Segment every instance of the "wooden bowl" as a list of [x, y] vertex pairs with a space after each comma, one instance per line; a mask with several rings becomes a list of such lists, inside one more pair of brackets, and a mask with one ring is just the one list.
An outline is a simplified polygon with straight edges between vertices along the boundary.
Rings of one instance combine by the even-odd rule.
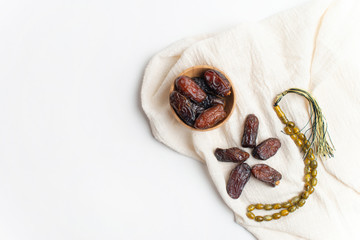
[[[224, 109], [227, 114], [227, 116], [221, 121], [217, 123], [217, 124], [210, 128], [204, 129], [198, 129], [194, 127], [190, 126], [186, 124], [179, 118], [174, 109], [170, 106], [171, 109], [175, 118], [184, 126], [193, 130], [200, 131], [209, 131], [215, 129], [219, 127], [227, 121], [230, 117], [234, 109], [235, 105], [235, 94], [234, 89], [235, 88], [231, 87], [231, 93], [230, 95], [225, 97], [225, 107]], [[170, 93], [174, 90], [175, 86], [175, 79], [183, 75], [193, 78], [194, 77], [202, 77], [204, 73], [208, 70], [215, 70], [219, 72], [225, 76], [232, 86], [234, 86], [233, 85], [230, 79], [225, 73], [218, 69], [214, 67], [206, 65], [198, 65], [200, 66], [195, 66], [187, 69], [178, 75], [174, 80], [173, 84], [172, 84], [170, 89]]]

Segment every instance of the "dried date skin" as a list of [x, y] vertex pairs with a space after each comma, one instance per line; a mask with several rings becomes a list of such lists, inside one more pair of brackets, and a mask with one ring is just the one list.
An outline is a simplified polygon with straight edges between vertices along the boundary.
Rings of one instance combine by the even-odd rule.
[[271, 167], [265, 164], [257, 164], [252, 167], [251, 171], [254, 177], [261, 181], [269, 184], [274, 187], [279, 184], [281, 179], [282, 179], [282, 176], [278, 171]]
[[175, 84], [176, 90], [186, 97], [187, 97], [195, 102], [199, 103], [206, 99], [207, 94], [201, 89], [199, 85], [194, 82], [190, 77], [184, 76], [180, 76], [175, 80]]
[[221, 104], [221, 105], [225, 106], [225, 100], [223, 98], [217, 97], [218, 96], [208, 94], [205, 100], [204, 100], [200, 103], [198, 104], [201, 106], [206, 109], [211, 107], [217, 104]]
[[198, 104], [200, 105], [206, 109], [211, 107], [217, 104], [220, 104], [225, 106], [225, 102], [224, 98], [218, 97], [210, 87], [206, 84], [205, 79], [204, 79], [200, 77], [194, 77], [193, 80], [207, 95], [207, 97], [200, 103]]
[[281, 146], [281, 145], [280, 141], [276, 138], [269, 138], [261, 143], [253, 149], [252, 154], [255, 158], [262, 160], [265, 160], [275, 155], [278, 150]]
[[208, 94], [215, 95], [214, 91], [208, 86], [204, 78], [198, 77], [194, 77], [192, 78], [195, 83], [206, 93]]
[[248, 115], [245, 121], [243, 137], [242, 136], [242, 141], [241, 145], [244, 147], [248, 147], [253, 148], [256, 146], [256, 140], [258, 132], [259, 122], [258, 118], [253, 114], [249, 114], [251, 115]]
[[231, 91], [231, 87], [230, 83], [226, 78], [226, 77], [219, 72], [214, 70], [208, 70], [204, 73], [204, 77], [208, 86], [218, 95], [222, 96], [223, 97], [230, 95]]
[[245, 185], [248, 181], [251, 175], [251, 169], [249, 165], [245, 163], [242, 163], [232, 170], [230, 174], [226, 189], [228, 194], [231, 198], [235, 199], [239, 198], [242, 192]]
[[207, 109], [198, 116], [195, 122], [194, 127], [200, 129], [205, 129], [210, 128], [212, 127], [225, 118], [227, 114], [226, 113], [224, 110], [224, 106], [219, 104]]
[[196, 117], [198, 117], [206, 108], [203, 107], [203, 106], [196, 104], [192, 102], [191, 101], [193, 111], [195, 112]]
[[225, 99], [223, 98], [212, 95], [209, 95], [210, 101], [213, 105], [218, 104], [220, 104], [224, 106], [224, 108], [226, 104], [225, 103]]
[[197, 107], [193, 104], [192, 105], [191, 101], [177, 91], [173, 91], [170, 95], [170, 103], [172, 107], [183, 122], [190, 126], [193, 126], [196, 118], [196, 112], [198, 111]]
[[217, 148], [214, 153], [218, 161], [227, 162], [242, 163], [248, 159], [250, 155], [250, 154], [236, 147], [231, 148], [225, 149]]

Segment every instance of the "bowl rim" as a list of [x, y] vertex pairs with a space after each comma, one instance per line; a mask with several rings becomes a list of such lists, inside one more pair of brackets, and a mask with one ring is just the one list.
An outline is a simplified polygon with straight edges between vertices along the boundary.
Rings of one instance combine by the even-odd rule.
[[185, 75], [186, 77], [186, 73], [195, 69], [200, 69], [200, 68], [208, 70], [215, 70], [219, 72], [225, 76], [229, 82], [231, 86], [231, 95], [233, 99], [233, 103], [231, 108], [228, 114], [227, 115], [221, 122], [210, 128], [204, 129], [200, 129], [193, 127], [190, 126], [185, 123], [180, 119], [175, 111], [172, 107], [169, 101], [170, 108], [174, 116], [177, 120], [179, 122], [186, 127], [192, 130], [203, 132], [205, 132], [213, 130], [220, 127], [221, 126], [226, 122], [228, 121], [232, 114], [235, 108], [236, 100], [236, 94], [234, 90], [233, 84], [230, 78], [221, 70], [215, 67], [208, 65], [197, 65], [186, 69], [176, 76], [170, 87], [169, 95], [170, 97], [171, 92], [174, 91], [175, 87], [175, 79], [176, 79], [180, 76]]

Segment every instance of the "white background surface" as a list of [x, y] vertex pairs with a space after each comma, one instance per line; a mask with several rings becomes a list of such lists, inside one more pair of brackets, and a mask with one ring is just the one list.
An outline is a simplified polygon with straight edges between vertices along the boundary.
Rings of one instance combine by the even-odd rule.
[[195, 1], [191, 0], [175, 1], [156, 0], [112, 1], [0, 1], [0, 216], [0, 239], [32, 239], [36, 240], [79, 239], [255, 239], [252, 235], [234, 222], [232, 213], [219, 197], [204, 166], [195, 160], [179, 155], [158, 142], [152, 137], [147, 120], [141, 109], [139, 94], [144, 69], [151, 56], [173, 42], [188, 36], [224, 30], [244, 21], [256, 21], [306, 1], [303, 0], [249, 0]]

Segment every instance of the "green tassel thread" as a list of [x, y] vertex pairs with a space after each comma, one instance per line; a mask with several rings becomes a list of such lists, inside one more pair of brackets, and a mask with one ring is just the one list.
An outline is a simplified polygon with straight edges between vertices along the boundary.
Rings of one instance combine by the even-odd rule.
[[275, 97], [274, 103], [274, 107], [276, 107], [284, 96], [289, 93], [294, 93], [304, 97], [308, 100], [310, 108], [310, 116], [311, 128], [312, 132], [309, 138], [311, 145], [314, 149], [314, 153], [318, 156], [329, 157], [333, 157], [334, 155], [335, 148], [332, 142], [329, 134], [327, 130], [327, 123], [322, 111], [314, 97], [311, 94], [304, 90], [296, 88], [290, 88]]

